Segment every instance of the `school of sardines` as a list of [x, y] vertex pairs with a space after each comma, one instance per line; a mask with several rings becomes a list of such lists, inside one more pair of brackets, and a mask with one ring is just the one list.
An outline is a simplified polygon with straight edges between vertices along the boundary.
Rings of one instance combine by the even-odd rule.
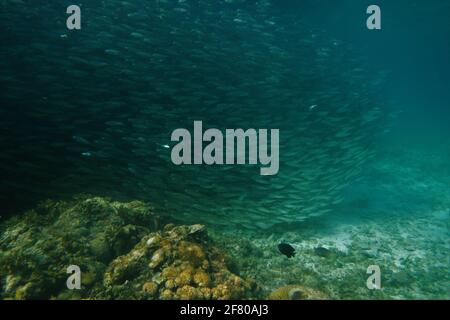
[[[182, 221], [248, 228], [269, 228], [275, 225], [296, 222], [329, 212], [343, 200], [342, 190], [361, 176], [364, 164], [373, 155], [375, 135], [382, 129], [385, 111], [375, 96], [381, 77], [367, 74], [362, 63], [355, 58], [346, 44], [309, 27], [296, 17], [274, 11], [271, 1], [154, 0], [150, 1], [82, 1], [82, 30], [67, 31], [64, 5], [58, 2], [26, 6], [20, 1], [3, 1], [0, 19], [2, 26], [0, 56], [0, 148], [0, 197], [5, 213], [13, 213], [48, 198], [69, 198], [80, 193], [107, 196], [117, 199], [138, 199], [151, 202], [159, 210]], [[170, 159], [170, 133], [177, 128], [190, 128], [196, 119], [213, 128], [275, 128], [280, 130], [280, 170], [276, 176], [261, 176], [255, 166], [175, 166]]]

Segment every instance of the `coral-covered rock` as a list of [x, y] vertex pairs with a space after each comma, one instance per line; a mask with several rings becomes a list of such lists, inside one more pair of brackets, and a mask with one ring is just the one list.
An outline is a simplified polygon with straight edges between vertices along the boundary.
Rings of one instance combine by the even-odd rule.
[[[97, 197], [80, 197], [70, 201], [46, 201], [35, 209], [12, 218], [0, 225], [0, 299], [240, 299], [261, 297], [259, 287], [252, 281], [242, 279], [235, 270], [229, 271], [226, 255], [213, 244], [203, 225], [179, 226], [167, 223], [163, 229], [158, 227], [169, 221], [156, 215], [148, 205], [137, 201], [123, 203]], [[72, 264], [81, 268], [81, 290], [69, 290], [65, 284], [69, 276], [67, 270]]]
[[[91, 290], [101, 286], [104, 271], [111, 260], [128, 252], [145, 235], [157, 229], [161, 220], [146, 203], [136, 201], [125, 203], [112, 201], [108, 199], [96, 197], [80, 197], [71, 201], [46, 201], [33, 210], [14, 217], [4, 223], [0, 227], [0, 299], [32, 299], [61, 298], [65, 299], [85, 297], [89, 297]], [[67, 268], [71, 265], [78, 265], [82, 272], [82, 290], [68, 290], [66, 286]], [[133, 261], [126, 261], [128, 266]]]
[[157, 284], [154, 282], [148, 282], [143, 285], [142, 289], [148, 296], [154, 298], [158, 291], [158, 284]]
[[105, 291], [108, 295], [100, 294], [100, 298], [126, 298], [131, 288], [142, 288], [141, 292], [136, 293], [136, 298], [162, 299], [180, 299], [184, 300], [199, 299], [241, 299], [258, 297], [259, 289], [255, 283], [244, 279], [228, 270], [224, 253], [214, 246], [208, 236], [204, 227], [200, 225], [186, 226], [179, 226], [167, 225], [162, 232], [153, 233], [144, 237], [128, 254], [117, 258], [110, 264], [104, 278]]

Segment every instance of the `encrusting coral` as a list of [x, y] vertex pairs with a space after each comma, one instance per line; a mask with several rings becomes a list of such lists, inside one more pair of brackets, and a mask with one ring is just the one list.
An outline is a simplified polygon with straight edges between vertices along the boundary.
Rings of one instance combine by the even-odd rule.
[[[242, 299], [258, 297], [260, 290], [256, 283], [242, 278], [228, 269], [224, 253], [214, 246], [208, 236], [205, 227], [201, 225], [181, 226], [167, 225], [163, 231], [150, 234], [146, 236], [126, 255], [118, 257], [110, 265], [104, 277], [104, 283], [106, 290], [100, 294], [100, 298], [122, 298], [131, 297], [141, 299], [180, 299], [184, 300], [199, 299]], [[142, 288], [136, 291], [135, 288]]]
[[[81, 196], [70, 201], [46, 201], [35, 209], [14, 217], [0, 224], [0, 299], [242, 299], [260, 297], [260, 288], [252, 281], [243, 279], [228, 267], [230, 263], [223, 252], [215, 246], [202, 225], [178, 226], [166, 223], [174, 220], [156, 215], [150, 206], [140, 201], [124, 203], [98, 197]], [[69, 290], [66, 285], [68, 266], [77, 265], [81, 272], [81, 290]]]

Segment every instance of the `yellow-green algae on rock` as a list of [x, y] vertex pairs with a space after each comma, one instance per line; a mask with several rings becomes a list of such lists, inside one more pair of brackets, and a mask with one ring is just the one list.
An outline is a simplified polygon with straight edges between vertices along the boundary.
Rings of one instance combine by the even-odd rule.
[[259, 297], [260, 292], [259, 288], [254, 281], [244, 279], [229, 270], [224, 253], [216, 247], [206, 233], [205, 227], [201, 225], [181, 226], [167, 225], [162, 232], [156, 232], [144, 237], [128, 254], [117, 258], [110, 265], [104, 277], [104, 284], [106, 289], [101, 296], [105, 298], [124, 298], [131, 297], [139, 299], [180, 299], [184, 300], [197, 299], [246, 299]]
[[[103, 274], [110, 262], [119, 255], [127, 253], [144, 235], [157, 229], [161, 221], [149, 205], [139, 201], [123, 203], [97, 197], [82, 197], [69, 201], [47, 201], [41, 204], [35, 209], [11, 218], [0, 226], [0, 299], [52, 299], [88, 298], [95, 288], [99, 290]], [[68, 290], [66, 286], [67, 267], [71, 265], [78, 265], [82, 271], [82, 290]]]
[[[261, 298], [261, 291], [255, 282], [241, 278], [229, 259], [213, 242], [202, 225], [178, 226], [168, 223], [169, 219], [156, 215], [148, 204], [138, 201], [124, 203], [98, 197], [84, 197], [68, 201], [46, 201], [33, 210], [13, 217], [0, 225], [0, 299], [240, 299]], [[82, 272], [81, 280], [82, 290], [70, 290], [66, 288], [67, 268], [71, 265], [78, 265]]]

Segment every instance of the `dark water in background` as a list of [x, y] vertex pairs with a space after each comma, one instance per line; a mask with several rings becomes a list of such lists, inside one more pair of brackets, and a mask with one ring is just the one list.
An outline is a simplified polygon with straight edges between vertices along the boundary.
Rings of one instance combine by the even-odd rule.
[[[450, 92], [448, 88], [450, 77], [450, 62], [448, 58], [450, 53], [449, 28], [448, 20], [450, 8], [450, 2], [445, 0], [429, 1], [357, 1], [353, 0], [333, 1], [304, 1], [300, 3], [286, 0], [277, 2], [282, 10], [288, 8], [300, 13], [309, 23], [325, 30], [329, 34], [349, 43], [363, 56], [369, 61], [370, 67], [374, 70], [390, 70], [383, 92], [383, 97], [391, 100], [394, 108], [405, 113], [395, 122], [396, 133], [400, 135], [416, 134], [416, 139], [429, 134], [434, 138], [448, 138], [450, 113]], [[370, 3], [379, 5], [382, 11], [382, 30], [370, 32], [364, 28], [366, 17], [362, 14]], [[442, 146], [446, 148], [446, 143], [441, 141]]]
[[[325, 31], [329, 36], [345, 41], [368, 63], [368, 72], [375, 72], [381, 70], [388, 72], [378, 96], [387, 102], [395, 115], [390, 122], [385, 135], [378, 141], [375, 165], [366, 171], [365, 180], [361, 183], [356, 182], [346, 190], [346, 204], [335, 208], [334, 214], [340, 222], [358, 220], [358, 216], [373, 219], [381, 218], [381, 224], [388, 216], [419, 214], [431, 210], [435, 201], [448, 206], [450, 195], [450, 148], [450, 54], [450, 27], [448, 20], [450, 9], [450, 1], [357, 1], [353, 0], [333, 1], [277, 1], [278, 10], [289, 10], [293, 15], [300, 14], [308, 24]], [[370, 4], [379, 5], [382, 11], [382, 30], [372, 32], [365, 29], [366, 17], [362, 14]], [[424, 182], [428, 187], [415, 189], [412, 185]]]
[[[1, 106], [7, 125], [2, 135], [2, 151], [10, 154], [3, 157], [2, 209], [7, 213], [17, 212], [49, 197], [63, 198], [83, 191], [127, 199], [136, 198], [158, 202], [161, 207], [170, 206], [171, 202], [192, 201], [192, 194], [181, 200], [172, 201], [171, 193], [165, 194], [166, 189], [178, 193], [177, 185], [196, 176], [199, 172], [194, 171], [185, 176], [167, 163], [167, 152], [162, 156], [169, 132], [179, 126], [188, 126], [197, 117], [204, 116], [211, 126], [226, 127], [247, 127], [256, 124], [277, 124], [266, 120], [279, 114], [270, 107], [287, 101], [271, 99], [258, 115], [256, 106], [264, 100], [244, 100], [242, 104], [255, 103], [242, 118], [230, 118], [228, 113], [216, 113], [208, 115], [194, 108], [181, 115], [182, 109], [166, 109], [173, 101], [159, 97], [163, 110], [156, 108], [150, 122], [138, 122], [137, 136], [133, 136], [133, 126], [126, 127], [122, 137], [117, 130], [106, 138], [115, 145], [107, 144], [103, 152], [111, 151], [109, 157], [96, 157], [91, 144], [105, 128], [104, 124], [109, 112], [116, 117], [110, 121], [120, 121], [132, 117], [143, 119], [135, 100], [129, 99], [131, 91], [144, 92], [148, 89], [146, 81], [137, 81], [132, 89], [126, 87], [130, 83], [121, 83], [121, 73], [98, 71], [91, 65], [83, 71], [83, 62], [78, 62], [82, 71], [82, 75], [72, 74], [66, 70], [72, 65], [57, 61], [56, 49], [66, 49], [69, 56], [85, 58], [85, 53], [101, 56], [112, 43], [82, 52], [86, 40], [95, 41], [95, 36], [72, 35], [71, 44], [63, 45], [58, 44], [60, 34], [64, 33], [64, 16], [57, 10], [65, 6], [48, 5], [41, 10], [48, 15], [48, 20], [32, 13], [39, 9], [30, 9], [26, 20], [2, 19], [2, 34], [2, 66], [8, 66], [8, 74], [21, 80], [17, 84], [9, 82], [8, 89], [16, 88], [5, 97], [2, 93]], [[450, 10], [449, 1], [376, 1], [382, 10], [383, 31], [368, 31], [365, 27], [367, 1], [276, 1], [272, 7], [259, 15], [281, 16], [280, 26], [290, 19], [300, 21], [309, 28], [323, 30], [326, 39], [336, 39], [346, 44], [354, 56], [363, 61], [366, 78], [377, 77], [378, 72], [389, 71], [380, 88], [366, 91], [372, 104], [388, 106], [384, 114], [394, 114], [386, 124], [365, 129], [350, 121], [351, 109], [342, 120], [342, 126], [348, 126], [353, 136], [368, 134], [363, 147], [353, 150], [356, 154], [378, 142], [378, 159], [382, 158], [386, 151], [399, 146], [422, 150], [425, 155], [432, 151], [431, 146], [445, 156], [449, 153], [450, 94], [448, 88], [450, 74], [448, 17]], [[214, 202], [231, 201], [218, 206], [233, 206], [233, 200], [252, 189], [252, 178], [242, 178], [257, 170], [238, 169], [226, 177], [224, 183], [216, 182], [223, 176], [219, 171], [209, 177], [207, 188], [203, 188], [193, 198], [201, 208]], [[264, 199], [264, 192], [273, 193], [274, 188], [288, 188], [281, 175], [272, 181], [271, 188], [256, 190], [240, 202], [253, 207]], [[240, 41], [252, 43], [251, 52], [265, 49], [263, 45], [252, 38], [252, 33], [228, 33], [217, 30], [227, 39], [224, 44]], [[147, 133], [152, 141], [142, 145], [148, 152], [133, 156], [134, 143], [124, 142], [120, 138], [127, 136], [136, 139]], [[58, 92], [54, 100], [64, 99], [70, 102], [57, 113], [58, 101], [46, 112], [47, 101], [42, 101], [36, 91], [48, 94]], [[157, 70], [163, 74], [179, 67], [182, 72], [171, 75], [189, 83], [199, 78], [190, 78], [185, 69], [172, 59], [176, 56], [173, 52], [169, 54], [176, 68], [167, 67]], [[127, 42], [134, 26], [130, 21], [130, 27], [116, 33], [123, 36], [124, 44], [118, 45], [146, 51], [146, 47], [135, 42]], [[81, 99], [77, 93], [79, 86], [93, 88], [103, 81], [107, 89], [98, 93], [95, 100], [90, 92]], [[340, 73], [345, 80], [345, 70], [354, 68], [330, 57], [329, 64], [333, 69], [331, 79]], [[304, 131], [295, 131], [295, 118], [277, 120], [279, 125], [292, 132], [290, 140]], [[62, 73], [60, 77], [36, 80], [34, 70], [41, 74], [46, 71], [57, 70]], [[287, 81], [274, 95], [293, 99], [294, 94]], [[347, 175], [349, 168], [345, 168], [345, 172], [338, 178], [329, 173], [328, 181], [335, 180], [347, 185], [354, 177]], [[139, 66], [125, 63], [137, 76], [128, 75], [132, 81], [143, 77], [150, 67], [139, 73]], [[95, 19], [88, 9], [85, 16], [87, 27], [99, 34], [101, 28], [88, 19]], [[276, 189], [281, 198], [271, 201], [290, 204], [294, 196], [292, 192], [284, 194]], [[313, 138], [317, 136], [322, 124], [318, 123], [305, 129]], [[234, 6], [248, 8], [251, 13], [262, 9], [244, 1]], [[92, 105], [92, 101], [105, 102], [104, 107], [88, 111], [82, 107]], [[71, 175], [92, 176], [98, 170], [104, 170], [95, 178], [84, 180], [86, 184]], [[285, 50], [292, 52], [296, 49], [294, 44], [290, 45], [287, 39], [271, 40], [274, 44], [286, 40]], [[224, 61], [236, 61], [240, 54], [231, 49]], [[226, 196], [219, 187], [227, 188], [236, 184], [240, 185]], [[4, 14], [14, 15], [14, 7], [6, 1], [2, 8], [10, 8]], [[109, 20], [106, 12], [104, 21], [121, 26], [120, 18]], [[262, 65], [271, 59], [262, 55], [254, 59]], [[173, 177], [163, 178], [171, 170], [181, 175], [172, 181]], [[151, 169], [161, 167], [162, 173], [151, 178]], [[218, 67], [208, 70], [208, 78], [221, 71]], [[127, 166], [133, 167], [132, 179], [122, 169]], [[231, 66], [230, 77], [239, 71], [239, 64]], [[84, 5], [98, 10], [100, 3], [90, 2]], [[373, 131], [381, 132], [391, 130], [380, 137], [372, 138]], [[27, 85], [32, 91], [28, 99], [23, 99], [27, 92], [22, 85]], [[30, 53], [25, 48], [30, 43], [38, 44]], [[119, 103], [112, 107], [106, 103], [122, 97]], [[90, 151], [95, 155], [88, 159], [79, 155]], [[163, 36], [153, 32], [155, 38], [161, 37], [161, 48], [165, 47]], [[255, 82], [258, 76], [239, 74]], [[116, 57], [107, 57], [106, 62], [116, 64]], [[6, 24], [11, 21], [24, 24], [11, 27]], [[301, 89], [310, 88], [305, 77]], [[257, 185], [268, 184], [255, 176]], [[181, 191], [199, 186], [186, 184]], [[294, 71], [296, 63], [294, 59], [288, 61]], [[140, 187], [138, 178], [148, 175]], [[234, 83], [235, 79], [229, 79], [218, 84]], [[56, 84], [56, 89], [46, 86], [46, 82]], [[333, 156], [324, 149], [323, 154], [329, 159]], [[157, 188], [158, 197], [148, 195]], [[337, 102], [345, 98], [339, 95], [333, 98]], [[23, 33], [32, 26], [36, 27], [35, 31]], [[223, 8], [211, 6], [210, 11]], [[78, 123], [76, 127], [70, 127], [71, 122]], [[58, 126], [65, 121], [68, 127]], [[207, 85], [198, 90], [208, 90]], [[260, 69], [252, 66], [249, 71]], [[334, 163], [323, 162], [329, 167]], [[316, 75], [319, 69], [311, 69]], [[252, 117], [260, 118], [252, 123]], [[12, 163], [15, 157], [20, 163]], [[286, 104], [286, 113], [291, 106]], [[86, 171], [77, 171], [82, 166]], [[39, 112], [30, 111], [35, 107]], [[324, 209], [318, 205], [317, 211]]]
[[[396, 114], [391, 122], [385, 136], [378, 142], [377, 167], [385, 166], [384, 170], [369, 170], [365, 180], [362, 184], [356, 183], [346, 191], [350, 203], [343, 206], [344, 216], [349, 219], [349, 212], [356, 212], [374, 217], [401, 213], [409, 215], [426, 211], [432, 207], [430, 198], [448, 199], [443, 202], [448, 203], [450, 192], [450, 169], [447, 164], [450, 160], [450, 92], [448, 88], [450, 81], [450, 30], [448, 20], [450, 9], [450, 1], [342, 1], [305, 1], [298, 3], [291, 1], [278, 1], [281, 10], [288, 8], [294, 12], [302, 12], [309, 24], [326, 30], [327, 34], [350, 43], [357, 52], [368, 61], [369, 70], [386, 70], [390, 76], [385, 79], [380, 97], [386, 100]], [[382, 31], [370, 32], [364, 28], [365, 18], [361, 13], [370, 4], [380, 5], [382, 12]], [[442, 186], [437, 190], [432, 188], [412, 191], [411, 184], [427, 181], [427, 177], [436, 177], [437, 185]], [[390, 185], [391, 189], [380, 187]], [[379, 178], [386, 174], [390, 177]], [[406, 170], [400, 171], [401, 165]], [[409, 176], [410, 180], [401, 178]]]

